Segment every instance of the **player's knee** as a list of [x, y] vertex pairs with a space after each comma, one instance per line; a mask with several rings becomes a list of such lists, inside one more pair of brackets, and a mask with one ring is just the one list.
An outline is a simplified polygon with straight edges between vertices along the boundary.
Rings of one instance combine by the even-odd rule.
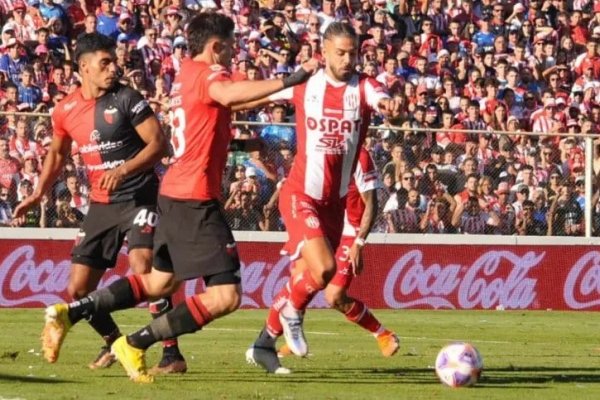
[[344, 312], [346, 308], [345, 306], [347, 303], [347, 297], [342, 289], [336, 286], [329, 285], [325, 291], [325, 298], [329, 306], [334, 309]]
[[142, 274], [150, 272], [152, 264], [152, 257], [151, 253], [146, 253], [141, 251], [137, 251], [130, 254], [129, 259], [130, 266], [133, 272], [137, 274]]
[[314, 265], [311, 272], [314, 278], [318, 281], [322, 281], [325, 285], [332, 280], [336, 272], [336, 266], [335, 261], [332, 257], [331, 259], [324, 260], [320, 263], [318, 265]]
[[73, 283], [69, 283], [67, 290], [68, 295], [74, 300], [78, 300], [84, 297], [90, 293], [90, 290], [85, 286], [78, 285]]
[[241, 303], [241, 295], [239, 290], [233, 289], [231, 290], [226, 290], [216, 293], [212, 300], [215, 307], [214, 313], [219, 316], [226, 315], [233, 312], [238, 309]]
[[327, 267], [322, 271], [321, 276], [322, 279], [325, 283], [326, 284], [332, 280], [335, 275], [336, 269], [335, 270], [335, 265], [334, 263], [332, 268]]

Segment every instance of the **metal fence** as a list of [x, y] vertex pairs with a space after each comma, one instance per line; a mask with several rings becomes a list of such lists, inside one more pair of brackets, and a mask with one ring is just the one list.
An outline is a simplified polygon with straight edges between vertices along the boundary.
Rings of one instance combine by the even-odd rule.
[[[593, 143], [600, 135], [567, 133], [547, 135], [529, 132], [481, 131], [383, 125], [371, 127], [365, 144], [381, 174], [382, 186], [378, 191], [379, 208], [373, 232], [428, 233], [480, 233], [506, 235], [533, 235], [598, 236], [600, 216], [596, 181], [599, 150]], [[263, 138], [263, 144], [249, 152], [233, 151], [229, 153], [227, 165], [223, 175], [223, 202], [225, 215], [234, 231], [283, 231], [284, 226], [277, 209], [278, 190], [292, 165], [295, 149], [295, 123], [280, 123], [249, 121], [235, 121], [233, 126], [237, 138]], [[89, 186], [81, 159], [75, 149], [59, 180], [43, 205], [29, 214], [27, 226], [58, 227], [73, 227], [78, 225], [87, 211]], [[1, 193], [9, 196], [0, 199], [0, 212], [6, 203], [14, 207], [36, 182], [31, 164], [37, 162], [40, 166], [52, 133], [47, 114], [27, 113], [1, 113], [8, 121], [8, 126], [16, 126], [18, 121], [25, 120], [29, 136], [38, 148], [34, 150], [10, 147], [11, 153], [20, 162], [21, 170], [12, 187], [7, 187], [5, 173]], [[452, 135], [463, 137], [446, 143], [441, 139]], [[168, 163], [157, 168], [158, 174], [163, 173]], [[162, 118], [168, 134], [168, 118]], [[31, 161], [33, 152], [37, 161]]]

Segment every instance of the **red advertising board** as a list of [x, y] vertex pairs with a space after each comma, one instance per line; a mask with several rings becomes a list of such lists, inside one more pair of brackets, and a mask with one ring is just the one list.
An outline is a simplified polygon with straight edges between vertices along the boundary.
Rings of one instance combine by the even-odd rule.
[[[505, 245], [409, 245], [369, 244], [365, 249], [366, 272], [354, 281], [350, 292], [373, 308], [488, 309], [503, 308], [510, 309], [600, 310], [600, 252], [593, 246], [529, 245], [525, 246]], [[67, 300], [66, 289], [69, 275], [71, 242], [62, 240], [1, 240], [0, 245], [0, 307], [39, 307]], [[243, 292], [242, 308], [264, 308], [270, 305], [273, 297], [287, 280], [289, 260], [279, 255], [280, 243], [239, 242], [239, 249], [242, 260]], [[108, 271], [101, 283], [102, 287], [128, 272], [127, 258], [124, 249], [115, 269]], [[188, 281], [182, 288], [177, 297], [194, 294], [203, 285], [195, 281]], [[312, 302], [311, 307], [327, 307], [323, 297], [319, 296]]]

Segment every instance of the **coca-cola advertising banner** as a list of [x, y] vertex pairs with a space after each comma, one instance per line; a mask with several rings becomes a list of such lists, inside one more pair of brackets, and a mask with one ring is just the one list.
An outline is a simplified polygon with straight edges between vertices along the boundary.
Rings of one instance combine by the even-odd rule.
[[[365, 271], [352, 284], [351, 293], [373, 308], [485, 309], [544, 309], [567, 310], [600, 310], [600, 252], [593, 246], [438, 245], [407, 245], [369, 244], [365, 249]], [[69, 300], [66, 291], [69, 275], [71, 242], [60, 240], [2, 240], [0, 247], [0, 307], [40, 307]], [[279, 255], [280, 243], [241, 242], [238, 244], [242, 262], [243, 290], [242, 308], [264, 308], [270, 305], [274, 296], [287, 281], [289, 260]], [[126, 253], [124, 248], [116, 266], [105, 274], [100, 286], [104, 286], [129, 273]], [[176, 301], [203, 289], [202, 282], [188, 281], [176, 296]], [[320, 295], [311, 303], [311, 307], [326, 307], [324, 296]]]

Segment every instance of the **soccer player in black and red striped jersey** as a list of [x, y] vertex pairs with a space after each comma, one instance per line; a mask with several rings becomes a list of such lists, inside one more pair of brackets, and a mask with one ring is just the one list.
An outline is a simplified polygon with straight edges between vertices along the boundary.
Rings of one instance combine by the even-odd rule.
[[[93, 33], [83, 35], [78, 40], [76, 57], [83, 85], [57, 105], [52, 116], [54, 136], [36, 190], [16, 208], [15, 217], [18, 222], [28, 208], [40, 201], [62, 171], [62, 167], [71, 150], [72, 141], [77, 144], [86, 166], [91, 189], [91, 206], [76, 239], [72, 254], [72, 263], [68, 292], [75, 300], [83, 298], [96, 288], [106, 269], [114, 266], [125, 237], [128, 241], [130, 266], [135, 274], [150, 271], [154, 231], [158, 218], [156, 207], [158, 180], [153, 168], [166, 152], [167, 147], [165, 137], [152, 110], [140, 93], [117, 82], [114, 48], [114, 41], [102, 35]], [[104, 338], [106, 344], [90, 368], [108, 367], [116, 360], [110, 353], [110, 346], [121, 334], [110, 314], [101, 312], [88, 317], [89, 324]], [[163, 357], [155, 372], [185, 372], [186, 364], [179, 351], [176, 338], [164, 341]], [[172, 309], [171, 301], [167, 297], [150, 304], [151, 313], [156, 317]], [[59, 353], [45, 351], [44, 356], [51, 363], [56, 362]]]
[[46, 346], [57, 353], [69, 328], [88, 315], [132, 307], [143, 301], [172, 293], [181, 281], [202, 277], [206, 287], [204, 292], [192, 296], [139, 331], [115, 341], [111, 349], [133, 380], [140, 383], [152, 382], [153, 378], [145, 367], [145, 350], [158, 341], [199, 330], [213, 320], [231, 313], [239, 306], [241, 295], [240, 264], [233, 235], [220, 210], [221, 180], [231, 139], [231, 106], [256, 100], [306, 80], [318, 66], [315, 61], [283, 79], [232, 82], [228, 68], [231, 62], [234, 40], [234, 22], [224, 15], [203, 13], [193, 18], [188, 25], [188, 40], [191, 57], [183, 61], [180, 72], [173, 84], [170, 98], [171, 106], [173, 161], [162, 180], [159, 197], [160, 222], [155, 236], [153, 268], [149, 274], [135, 274], [119, 280], [77, 302], [69, 304], [57, 304], [48, 308], [44, 337], [49, 339]]

